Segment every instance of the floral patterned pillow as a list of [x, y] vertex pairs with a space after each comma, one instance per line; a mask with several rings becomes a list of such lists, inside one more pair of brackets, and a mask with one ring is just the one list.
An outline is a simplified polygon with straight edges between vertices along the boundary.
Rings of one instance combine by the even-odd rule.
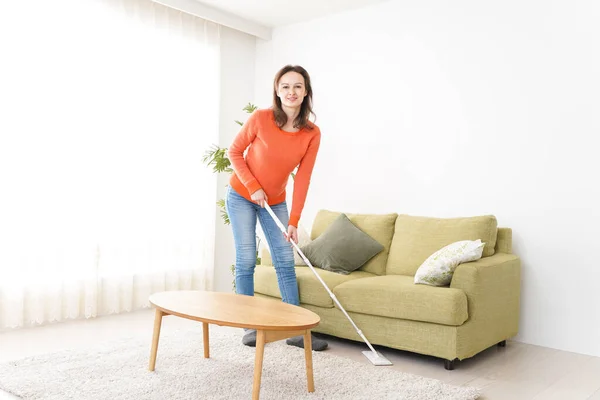
[[417, 284], [423, 284], [435, 286], [446, 286], [450, 284], [454, 271], [459, 264], [477, 260], [481, 258], [485, 243], [480, 240], [473, 241], [469, 240], [465, 240], [452, 243], [437, 251], [425, 260], [415, 274], [414, 281]]

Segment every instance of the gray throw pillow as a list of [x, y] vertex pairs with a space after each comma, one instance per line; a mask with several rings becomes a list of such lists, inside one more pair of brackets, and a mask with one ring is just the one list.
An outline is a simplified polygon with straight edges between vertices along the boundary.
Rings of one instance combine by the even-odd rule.
[[383, 250], [384, 246], [372, 238], [357, 227], [350, 221], [346, 215], [342, 213], [320, 236], [306, 246], [300, 248], [314, 267], [318, 267], [330, 271], [346, 275], [353, 271], [358, 269], [373, 257]]

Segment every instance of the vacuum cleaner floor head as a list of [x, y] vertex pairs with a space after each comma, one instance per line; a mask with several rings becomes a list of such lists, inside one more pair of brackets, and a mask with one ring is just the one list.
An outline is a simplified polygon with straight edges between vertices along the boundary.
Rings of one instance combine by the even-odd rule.
[[392, 362], [378, 353], [375, 353], [371, 351], [363, 351], [362, 353], [366, 356], [373, 365], [377, 366], [381, 366], [392, 365]]

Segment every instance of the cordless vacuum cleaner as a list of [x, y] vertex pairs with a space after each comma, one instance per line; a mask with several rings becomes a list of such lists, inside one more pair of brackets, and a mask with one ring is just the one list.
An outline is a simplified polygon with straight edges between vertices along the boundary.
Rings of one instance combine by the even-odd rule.
[[[392, 365], [392, 363], [386, 358], [377, 352], [366, 338], [362, 332], [357, 326], [339, 302], [334, 294], [322, 279], [317, 273], [311, 263], [293, 240], [290, 240], [296, 250], [329, 294], [329, 295], [353, 326], [357, 333], [361, 337], [371, 350], [362, 352], [374, 366], [381, 366]], [[281, 231], [287, 236], [287, 230], [279, 219], [272, 210], [266, 202], [263, 204]]]

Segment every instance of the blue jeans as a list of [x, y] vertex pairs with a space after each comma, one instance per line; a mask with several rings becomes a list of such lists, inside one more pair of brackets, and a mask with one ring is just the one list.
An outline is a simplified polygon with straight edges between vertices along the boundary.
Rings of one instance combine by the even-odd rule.
[[[233, 231], [236, 252], [235, 271], [236, 292], [240, 294], [254, 296], [254, 274], [256, 262], [256, 224], [258, 218], [268, 243], [276, 273], [279, 288], [283, 302], [299, 306], [299, 298], [292, 244], [288, 242], [266, 209], [261, 207], [257, 204], [246, 199], [229, 186], [227, 190], [226, 203], [226, 208]], [[285, 201], [270, 207], [286, 228], [289, 221], [287, 205]]]

